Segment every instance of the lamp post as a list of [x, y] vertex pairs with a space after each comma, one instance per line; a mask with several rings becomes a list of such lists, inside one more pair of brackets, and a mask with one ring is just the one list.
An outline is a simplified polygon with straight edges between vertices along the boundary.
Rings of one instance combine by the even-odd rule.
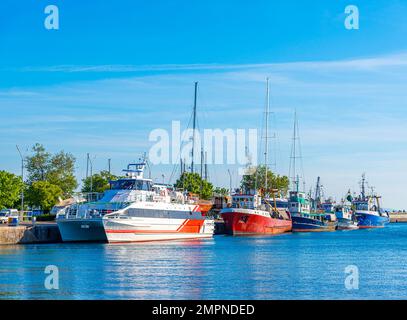
[[89, 157], [90, 171], [90, 191], [92, 197], [93, 187], [93, 164], [91, 159]]
[[[21, 177], [23, 184], [24, 182], [24, 159], [20, 150], [17, 144], [16, 147], [21, 159]], [[24, 185], [21, 190], [21, 213], [23, 216], [24, 212]]]

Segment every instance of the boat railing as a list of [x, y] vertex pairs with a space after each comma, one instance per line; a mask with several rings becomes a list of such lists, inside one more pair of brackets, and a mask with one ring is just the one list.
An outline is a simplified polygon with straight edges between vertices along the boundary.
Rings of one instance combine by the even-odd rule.
[[97, 202], [99, 203], [83, 203], [85, 204], [77, 203], [72, 205], [65, 209], [65, 211], [57, 218], [64, 219], [85, 219], [101, 217], [106, 214], [111, 213], [124, 208], [130, 204], [127, 202], [109, 202], [103, 203]]

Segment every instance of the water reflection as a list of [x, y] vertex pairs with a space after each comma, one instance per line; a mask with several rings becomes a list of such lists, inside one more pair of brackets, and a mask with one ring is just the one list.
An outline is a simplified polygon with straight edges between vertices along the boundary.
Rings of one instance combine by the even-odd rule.
[[211, 264], [212, 248], [215, 240], [187, 240], [171, 242], [153, 242], [155, 243], [109, 245], [105, 246], [106, 258], [103, 266], [105, 274], [110, 276], [106, 280], [105, 293], [110, 296], [116, 294], [118, 298], [137, 299], [153, 299], [159, 296], [165, 299], [204, 299], [202, 292], [205, 288], [205, 279], [208, 275], [206, 272], [207, 266]]
[[[211, 299], [377, 299], [401, 299], [406, 297], [407, 287], [407, 250], [404, 245], [407, 234], [407, 224], [398, 224], [373, 232], [366, 231], [296, 234], [261, 237], [240, 237], [218, 236], [213, 239], [135, 244], [61, 244], [0, 246], [0, 299]], [[344, 285], [344, 268], [350, 264], [358, 266], [360, 273], [360, 289], [356, 291], [347, 291]], [[46, 290], [44, 286], [45, 275], [44, 270], [47, 265], [56, 265], [59, 269], [60, 290]]]

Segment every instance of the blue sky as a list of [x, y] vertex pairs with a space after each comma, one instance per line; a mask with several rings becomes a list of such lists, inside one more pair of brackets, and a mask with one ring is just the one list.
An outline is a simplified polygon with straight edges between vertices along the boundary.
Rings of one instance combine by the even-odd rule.
[[[193, 81], [199, 81], [199, 116], [201, 128], [260, 128], [264, 97], [264, 79], [270, 76], [272, 108], [275, 113], [278, 148], [274, 152], [279, 173], [288, 174], [290, 140], [294, 108], [299, 116], [305, 176], [308, 186], [320, 175], [327, 193], [339, 199], [350, 188], [357, 190], [361, 173], [365, 171], [370, 182], [383, 197], [385, 207], [407, 207], [403, 200], [406, 180], [407, 134], [405, 109], [407, 98], [407, 1], [401, 1], [203, 1], [89, 1], [85, 4], [72, 1], [1, 1], [0, 9], [0, 168], [19, 173], [19, 163], [15, 145], [19, 144], [24, 150], [36, 142], [42, 143], [51, 151], [65, 150], [77, 156], [77, 176], [84, 177], [87, 151], [95, 156], [95, 170], [105, 169], [109, 157], [116, 172], [152, 146], [147, 137], [154, 128], [170, 129], [172, 119], [188, 123], [193, 101]], [[344, 26], [344, 8], [350, 4], [358, 5], [360, 13], [360, 30], [347, 30]], [[60, 30], [44, 29], [44, 7], [52, 3], [59, 7]], [[210, 166], [210, 179], [217, 185], [228, 186], [227, 166]], [[153, 177], [170, 176], [172, 165], [153, 167]], [[234, 185], [238, 182], [237, 167], [231, 166]]]

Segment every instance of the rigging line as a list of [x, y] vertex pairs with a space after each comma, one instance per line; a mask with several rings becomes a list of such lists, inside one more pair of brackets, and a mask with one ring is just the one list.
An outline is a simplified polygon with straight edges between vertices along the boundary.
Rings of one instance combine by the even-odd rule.
[[[172, 180], [174, 175], [178, 169], [178, 165], [176, 162], [173, 166], [173, 169], [171, 174], [168, 180], [168, 183], [169, 185]], [[177, 161], [178, 161], [181, 155], [181, 152], [182, 148], [186, 142], [183, 142], [181, 139], [180, 147], [178, 151], [177, 152]], [[193, 110], [192, 113], [190, 115], [189, 120], [187, 126], [187, 131], [190, 127], [193, 115]], [[179, 164], [180, 172], [182, 172], [181, 163]], [[181, 134], [182, 136], [182, 131]], [[191, 109], [191, 106], [190, 107]]]
[[[260, 142], [260, 149], [259, 147], [260, 156], [263, 152], [263, 141], [265, 137], [264, 138], [265, 125], [265, 121], [264, 110], [262, 113], [261, 119], [261, 123]], [[254, 189], [257, 190], [258, 184], [259, 174], [259, 170], [260, 164], [258, 164], [256, 168], [255, 175], [255, 181]], [[264, 99], [264, 104], [263, 111], [266, 107], [267, 103], [267, 95]], [[261, 159], [262, 157], [258, 158]]]
[[294, 124], [292, 140], [290, 156], [289, 176], [289, 177], [292, 181], [291, 180], [292, 186], [292, 188], [295, 189], [295, 178], [296, 180], [295, 173], [295, 148], [296, 138], [295, 140], [296, 132], [296, 111], [295, 109], [294, 116]]
[[300, 157], [300, 162], [302, 177], [303, 183], [305, 186], [306, 181], [305, 180], [305, 176], [303, 162], [302, 149], [300, 137], [299, 132], [298, 121], [297, 123], [297, 127], [298, 141], [298, 145]]

